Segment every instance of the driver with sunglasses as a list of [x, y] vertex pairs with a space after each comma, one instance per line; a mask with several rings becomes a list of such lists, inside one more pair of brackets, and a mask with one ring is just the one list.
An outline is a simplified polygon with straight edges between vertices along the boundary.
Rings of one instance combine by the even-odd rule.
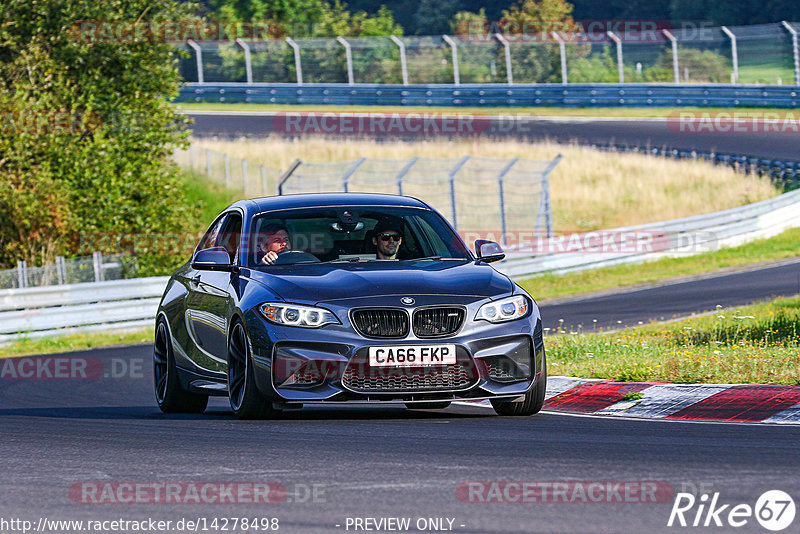
[[380, 260], [397, 260], [397, 254], [403, 239], [403, 234], [401, 228], [401, 224], [391, 221], [382, 221], [376, 225], [372, 239], [372, 243], [376, 248], [376, 257]]

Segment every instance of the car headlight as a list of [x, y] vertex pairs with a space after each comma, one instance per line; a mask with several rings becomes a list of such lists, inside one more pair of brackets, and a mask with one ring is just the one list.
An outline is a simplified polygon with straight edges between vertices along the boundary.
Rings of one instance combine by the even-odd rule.
[[266, 303], [260, 306], [260, 310], [267, 320], [273, 323], [288, 326], [292, 326], [310, 328], [317, 328], [329, 324], [341, 324], [337, 317], [331, 312], [325, 309], [314, 307], [282, 303]]
[[522, 295], [518, 295], [485, 304], [479, 309], [474, 320], [485, 320], [492, 323], [499, 323], [518, 319], [526, 316], [531, 308], [528, 299]]

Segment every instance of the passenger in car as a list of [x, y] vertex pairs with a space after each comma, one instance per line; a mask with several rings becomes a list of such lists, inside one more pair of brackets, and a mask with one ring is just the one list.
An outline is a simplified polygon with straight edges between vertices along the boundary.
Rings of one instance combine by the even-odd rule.
[[402, 225], [398, 222], [388, 220], [379, 222], [373, 230], [372, 244], [376, 247], [376, 255], [378, 260], [397, 260], [397, 254], [403, 239]]

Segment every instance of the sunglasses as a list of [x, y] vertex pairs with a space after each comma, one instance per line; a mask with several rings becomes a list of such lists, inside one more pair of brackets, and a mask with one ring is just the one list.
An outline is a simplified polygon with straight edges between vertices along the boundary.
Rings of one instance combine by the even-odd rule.
[[390, 240], [398, 242], [402, 239], [402, 235], [397, 234], [383, 233], [379, 235], [379, 237], [383, 242], [389, 242]]

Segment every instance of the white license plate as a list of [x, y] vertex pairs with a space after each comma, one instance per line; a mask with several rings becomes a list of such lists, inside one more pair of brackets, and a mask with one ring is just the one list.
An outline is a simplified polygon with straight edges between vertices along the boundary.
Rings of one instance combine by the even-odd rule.
[[456, 364], [456, 346], [452, 344], [439, 344], [435, 345], [413, 345], [369, 347], [369, 363], [371, 367], [418, 366], [427, 366]]

